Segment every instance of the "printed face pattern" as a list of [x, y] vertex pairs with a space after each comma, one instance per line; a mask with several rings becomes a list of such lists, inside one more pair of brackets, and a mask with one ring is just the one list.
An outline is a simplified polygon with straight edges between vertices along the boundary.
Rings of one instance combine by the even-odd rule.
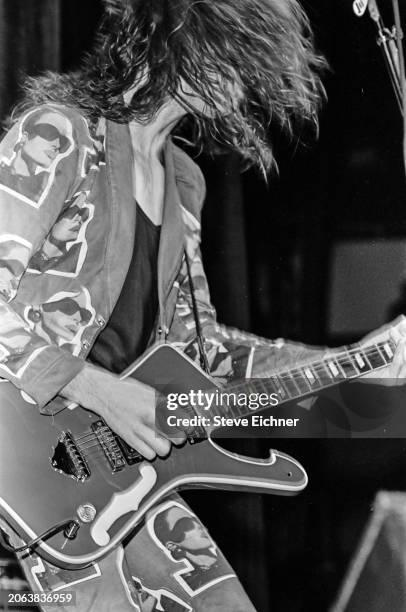
[[0, 295], [5, 301], [9, 301], [14, 298], [17, 290], [19, 281], [25, 269], [32, 247], [31, 243], [17, 235], [6, 234], [0, 237]]
[[68, 119], [56, 111], [42, 110], [29, 113], [21, 124], [17, 138], [9, 154], [0, 158], [0, 189], [20, 200], [37, 208], [41, 205], [47, 194], [55, 177], [55, 171], [60, 160], [70, 154], [74, 146], [72, 135], [72, 126]]
[[[88, 287], [94, 279], [81, 276], [88, 254], [96, 240], [92, 230], [96, 207], [89, 199], [95, 179], [104, 163], [104, 132], [102, 128], [92, 136], [87, 122], [58, 106], [49, 104], [26, 113], [10, 130], [1, 143], [0, 152], [0, 303], [8, 303], [0, 327], [0, 375], [22, 378], [29, 365], [35, 362], [41, 353], [52, 346], [62, 347], [74, 355], [80, 355], [84, 331], [94, 323], [95, 314]], [[41, 362], [46, 363], [47, 357], [43, 353]]]
[[95, 312], [91, 304], [89, 292], [83, 287], [81, 293], [77, 293], [61, 292], [53, 296], [46, 302], [38, 306], [33, 306], [25, 308], [25, 318], [31, 329], [39, 336], [48, 342], [61, 346], [69, 344], [71, 349], [72, 354], [76, 355], [80, 352], [81, 344], [81, 339], [84, 331], [93, 321], [95, 316]]
[[0, 303], [0, 318], [1, 322], [0, 339], [0, 375], [2, 370], [18, 378], [21, 377], [25, 369], [29, 364], [43, 349], [35, 347], [29, 326], [25, 324], [19, 315], [5, 305]]
[[86, 237], [86, 230], [94, 215], [94, 205], [87, 201], [87, 193], [83, 192], [74, 196], [72, 204], [59, 216], [40, 249], [34, 254], [29, 263], [28, 272], [35, 273], [45, 273], [58, 276], [75, 277], [80, 273], [88, 251], [88, 243]]
[[197, 517], [188, 508], [174, 501], [170, 501], [162, 506], [147, 519], [147, 530], [154, 541], [179, 568], [174, 572], [173, 576], [189, 596], [193, 596], [224, 580], [234, 576], [234, 574], [230, 574], [230, 568], [224, 561], [222, 556], [218, 554], [217, 547], [206, 530]]

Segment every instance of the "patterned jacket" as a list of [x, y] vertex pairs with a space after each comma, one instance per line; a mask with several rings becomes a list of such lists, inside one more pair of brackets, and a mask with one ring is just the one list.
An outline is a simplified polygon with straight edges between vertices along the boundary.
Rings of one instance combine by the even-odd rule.
[[[82, 369], [86, 357], [97, 336], [108, 320], [120, 293], [131, 258], [136, 220], [132, 173], [132, 149], [128, 126], [102, 120], [92, 126], [78, 111], [61, 105], [48, 104], [32, 108], [8, 132], [0, 145], [0, 375], [10, 381], [38, 404], [42, 411], [47, 412], [46, 404]], [[274, 343], [218, 324], [209, 294], [200, 254], [200, 214], [205, 192], [204, 180], [196, 164], [169, 140], [165, 150], [165, 197], [158, 263], [159, 314], [150, 343], [161, 340], [173, 342], [197, 360], [196, 337], [184, 252], [185, 247], [189, 255], [207, 353], [213, 376], [224, 378], [263, 375], [303, 357], [304, 347], [279, 341]]]

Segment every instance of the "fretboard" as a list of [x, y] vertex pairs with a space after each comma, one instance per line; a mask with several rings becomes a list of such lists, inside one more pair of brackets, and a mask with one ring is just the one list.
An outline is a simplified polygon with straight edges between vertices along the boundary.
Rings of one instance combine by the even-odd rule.
[[[278, 405], [293, 400], [297, 400], [347, 380], [355, 379], [373, 371], [378, 370], [390, 364], [393, 359], [395, 348], [395, 343], [390, 339], [362, 348], [357, 345], [347, 347], [321, 360], [312, 362], [302, 366], [272, 374], [268, 377], [251, 379], [249, 382], [245, 381], [233, 382], [217, 393], [224, 392], [228, 394], [256, 394], [265, 393], [269, 395], [274, 394], [278, 397]], [[241, 417], [254, 413], [262, 408], [255, 409], [249, 408], [245, 405], [237, 405], [224, 401], [216, 403], [211, 412], [220, 416]]]

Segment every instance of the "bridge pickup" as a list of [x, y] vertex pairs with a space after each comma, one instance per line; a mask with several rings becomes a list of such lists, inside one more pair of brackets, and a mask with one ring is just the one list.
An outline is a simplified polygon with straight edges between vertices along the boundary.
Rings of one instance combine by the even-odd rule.
[[109, 464], [113, 473], [120, 471], [125, 467], [126, 463], [122, 452], [117, 442], [115, 434], [112, 431], [101, 419], [92, 424], [92, 430], [95, 434]]
[[83, 482], [90, 477], [90, 471], [87, 463], [83, 455], [79, 449], [71, 433], [69, 432], [63, 432], [59, 438], [52, 457], [51, 462], [52, 466], [57, 470], [73, 478], [78, 481]]

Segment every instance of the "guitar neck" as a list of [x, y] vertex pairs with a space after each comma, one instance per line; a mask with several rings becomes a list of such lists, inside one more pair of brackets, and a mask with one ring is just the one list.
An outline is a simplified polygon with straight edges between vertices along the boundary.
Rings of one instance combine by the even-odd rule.
[[[297, 400], [347, 380], [355, 379], [373, 371], [378, 370], [390, 364], [393, 359], [395, 348], [395, 343], [390, 339], [362, 348], [357, 345], [347, 347], [320, 360], [301, 366], [271, 374], [265, 378], [252, 379], [248, 382], [229, 383], [224, 391], [228, 396], [231, 392], [236, 395], [243, 394], [274, 394], [278, 399], [278, 405], [292, 400]], [[229, 416], [246, 416], [262, 409], [253, 410], [244, 405], [240, 406], [230, 402], [220, 402], [220, 405], [216, 405], [216, 410], [220, 415]]]

